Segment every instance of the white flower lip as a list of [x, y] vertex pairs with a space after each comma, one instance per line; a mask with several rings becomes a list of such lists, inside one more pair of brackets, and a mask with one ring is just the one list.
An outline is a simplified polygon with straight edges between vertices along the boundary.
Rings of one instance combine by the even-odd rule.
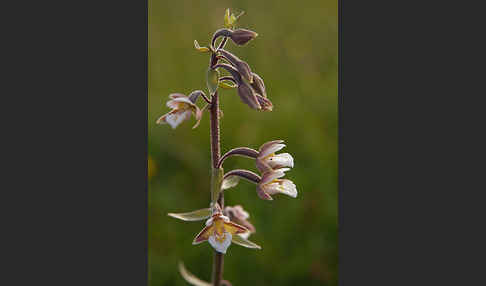
[[269, 184], [265, 186], [265, 191], [270, 195], [281, 193], [289, 196], [295, 198], [297, 197], [297, 190], [295, 184], [291, 181], [287, 179], [281, 179], [276, 182], [272, 183]]
[[223, 241], [221, 242], [220, 242], [217, 240], [215, 235], [211, 235], [208, 239], [208, 241], [213, 248], [218, 252], [225, 254], [226, 254], [226, 251], [230, 245], [232, 240], [232, 236], [229, 232], [225, 232], [224, 235], [225, 237]]
[[174, 129], [180, 124], [184, 121], [190, 118], [191, 114], [191, 111], [189, 110], [184, 110], [180, 111], [177, 111], [173, 113], [168, 113], [165, 118], [166, 119], [161, 121], [164, 122], [164, 121], [167, 123]]

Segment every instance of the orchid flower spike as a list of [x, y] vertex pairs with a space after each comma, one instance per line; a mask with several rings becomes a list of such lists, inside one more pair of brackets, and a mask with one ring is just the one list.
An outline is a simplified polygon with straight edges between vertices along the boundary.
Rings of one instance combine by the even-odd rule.
[[264, 144], [260, 147], [258, 156], [256, 159], [256, 166], [261, 173], [264, 173], [273, 170], [278, 170], [284, 168], [293, 168], [294, 164], [293, 157], [288, 153], [274, 154], [278, 151], [284, 148], [286, 145], [281, 143], [285, 142], [282, 140], [274, 140], [276, 141], [271, 141]]
[[247, 220], [250, 216], [248, 212], [244, 210], [242, 206], [240, 205], [236, 205], [232, 207], [230, 206], [225, 207], [225, 213], [229, 215], [230, 221], [234, 222], [243, 226], [247, 228], [248, 230], [249, 231], [238, 235], [248, 240], [249, 235], [253, 233], [255, 233], [256, 230], [254, 226], [248, 221]]
[[280, 193], [287, 195], [296, 199], [297, 195], [297, 190], [295, 184], [291, 180], [285, 179], [279, 179], [285, 175], [285, 171], [291, 170], [288, 168], [281, 168], [277, 170], [272, 170], [268, 171], [263, 174], [260, 182], [257, 186], [257, 193], [260, 198], [266, 200], [273, 200], [272, 195]]
[[213, 210], [213, 216], [206, 221], [206, 225], [200, 233], [194, 238], [193, 244], [198, 244], [203, 242], [207, 240], [214, 249], [218, 252], [225, 254], [227, 249], [230, 245], [232, 240], [232, 236], [236, 234], [242, 234], [250, 231], [243, 226], [230, 221], [228, 217], [223, 215], [220, 207], [216, 203], [216, 206]]
[[199, 90], [193, 92], [188, 96], [178, 93], [174, 93], [169, 95], [170, 100], [166, 102], [167, 107], [172, 108], [172, 110], [159, 118], [156, 122], [158, 124], [168, 124], [174, 129], [182, 122], [189, 119], [192, 113], [195, 117], [197, 121], [195, 127], [197, 126], [202, 117], [202, 112], [197, 105], [195, 105], [198, 96], [203, 92]]

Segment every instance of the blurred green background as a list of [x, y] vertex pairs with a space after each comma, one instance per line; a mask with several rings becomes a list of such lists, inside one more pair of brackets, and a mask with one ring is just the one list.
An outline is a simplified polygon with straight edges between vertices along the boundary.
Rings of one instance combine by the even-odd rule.
[[[243, 181], [235, 188], [228, 190], [225, 197], [226, 206], [240, 204], [250, 213], [250, 220], [258, 231], [249, 238], [261, 246], [263, 250], [251, 250], [232, 244], [228, 250], [224, 264], [224, 278], [237, 285], [337, 285], [337, 179], [338, 15], [337, 0], [293, 1], [166, 1], [149, 0], [149, 104], [148, 108], [149, 196], [149, 285], [189, 285], [178, 273], [177, 262], [182, 260], [189, 271], [207, 282], [211, 277], [213, 251], [208, 243], [192, 246], [193, 237], [202, 229], [204, 222], [184, 222], [168, 217], [167, 212], [184, 212], [207, 207], [210, 199], [209, 188], [210, 161], [209, 138], [209, 114], [205, 113], [200, 126], [193, 131], [194, 117], [172, 130], [169, 125], [157, 126], [155, 120], [170, 109], [164, 106], [170, 93], [177, 92], [188, 94], [197, 88], [206, 91], [205, 75], [210, 55], [198, 53], [192, 45], [195, 38], [203, 46], [207, 46], [214, 31], [222, 27], [225, 8], [234, 8], [247, 12], [238, 22], [238, 26], [256, 31], [260, 35], [244, 47], [238, 47], [229, 41], [225, 48], [249, 63], [252, 69], [264, 79], [268, 96], [275, 106], [273, 112], [257, 112], [242, 103], [234, 90], [220, 90], [221, 104], [224, 114], [221, 124], [221, 147], [223, 152], [238, 146], [246, 146], [257, 149], [262, 143], [283, 138], [288, 146], [280, 152], [292, 153], [296, 165], [285, 177], [295, 182], [299, 194], [295, 199], [282, 195], [275, 195], [273, 201], [264, 201], [258, 198], [253, 184]], [[257, 172], [253, 160], [234, 156], [225, 162], [224, 169], [245, 168]]]

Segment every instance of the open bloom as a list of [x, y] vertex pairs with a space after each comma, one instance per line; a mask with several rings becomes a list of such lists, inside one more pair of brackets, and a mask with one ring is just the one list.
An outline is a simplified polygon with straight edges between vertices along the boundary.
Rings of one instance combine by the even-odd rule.
[[272, 195], [280, 193], [287, 195], [294, 198], [297, 197], [297, 190], [295, 184], [291, 180], [285, 179], [279, 179], [285, 175], [285, 171], [291, 170], [288, 168], [282, 168], [277, 170], [271, 170], [264, 173], [260, 181], [257, 185], [257, 193], [260, 198], [267, 200], [273, 200]]
[[250, 217], [249, 213], [244, 210], [241, 205], [236, 205], [232, 207], [230, 206], [225, 207], [225, 213], [227, 213], [229, 217], [230, 221], [234, 222], [247, 228], [248, 230], [247, 232], [239, 234], [242, 238], [248, 239], [249, 235], [253, 233], [255, 233], [256, 230], [254, 226], [248, 221], [246, 220]]
[[285, 142], [282, 140], [274, 140], [276, 141], [271, 141], [264, 144], [260, 147], [258, 156], [256, 159], [256, 166], [262, 174], [263, 173], [273, 170], [276, 170], [284, 168], [293, 168], [294, 164], [293, 157], [288, 153], [274, 154], [278, 151], [285, 147], [286, 145], [281, 143]]
[[172, 108], [172, 110], [159, 118], [156, 123], [159, 124], [168, 124], [174, 129], [181, 123], [186, 120], [190, 118], [191, 114], [194, 114], [198, 124], [202, 116], [202, 111], [194, 104], [200, 91], [194, 91], [189, 97], [183, 94], [177, 93], [170, 94], [169, 97], [172, 99], [166, 102], [167, 107]]
[[206, 225], [200, 233], [194, 238], [193, 244], [198, 244], [203, 242], [207, 240], [214, 249], [218, 252], [225, 254], [227, 249], [230, 245], [232, 240], [232, 236], [236, 234], [242, 234], [250, 231], [248, 229], [238, 224], [231, 222], [229, 218], [223, 215], [220, 209], [217, 209], [213, 214], [211, 218], [206, 221]]

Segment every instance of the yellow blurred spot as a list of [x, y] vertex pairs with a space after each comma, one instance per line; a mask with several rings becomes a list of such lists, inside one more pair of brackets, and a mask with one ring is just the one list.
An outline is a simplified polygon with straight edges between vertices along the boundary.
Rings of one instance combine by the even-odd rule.
[[157, 170], [156, 164], [154, 160], [153, 160], [151, 156], [148, 156], [148, 180], [149, 180], [156, 174]]
[[198, 44], [197, 40], [194, 40], [194, 45], [197, 51], [198, 50], [200, 52], [206, 52], [210, 51], [209, 48], [205, 47], [200, 47], [199, 42]]

